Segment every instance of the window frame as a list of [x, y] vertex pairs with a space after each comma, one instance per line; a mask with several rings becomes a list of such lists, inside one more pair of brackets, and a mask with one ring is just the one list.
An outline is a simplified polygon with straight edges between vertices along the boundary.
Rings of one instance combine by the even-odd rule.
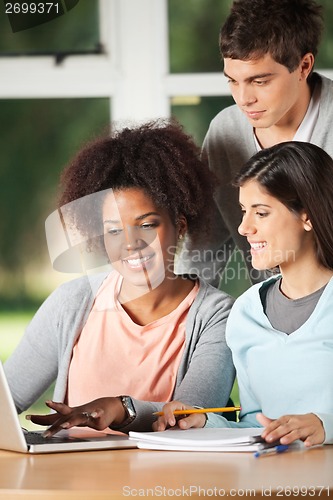
[[[100, 41], [105, 50], [103, 54], [70, 55], [57, 64], [55, 57], [47, 56], [0, 57], [0, 99], [105, 97], [110, 99], [112, 121], [141, 121], [154, 118], [170, 116], [172, 98], [182, 96], [229, 96], [230, 92], [227, 82], [222, 72], [214, 73], [195, 73], [171, 74], [169, 69], [167, 0], [99, 0]], [[321, 69], [322, 74], [333, 79], [333, 70]]]

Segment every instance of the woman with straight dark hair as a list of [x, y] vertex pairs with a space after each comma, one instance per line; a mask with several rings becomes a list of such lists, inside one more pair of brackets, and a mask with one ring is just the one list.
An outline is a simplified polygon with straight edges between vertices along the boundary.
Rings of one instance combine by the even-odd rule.
[[[333, 159], [316, 145], [292, 141], [279, 144], [259, 152], [248, 161], [237, 176], [235, 183], [240, 189], [239, 198], [243, 216], [239, 229], [240, 234], [246, 237], [251, 247], [252, 265], [258, 270], [278, 269], [279, 273], [252, 287], [236, 300], [227, 322], [226, 337], [232, 353], [238, 379], [241, 406], [240, 421], [233, 423], [218, 415], [191, 415], [177, 422], [180, 428], [211, 426], [220, 427], [244, 427], [265, 426], [261, 436], [269, 443], [280, 439], [281, 444], [287, 445], [298, 439], [303, 439], [305, 446], [333, 443], [333, 248]], [[173, 410], [189, 408], [182, 403], [174, 401], [164, 406], [164, 414], [154, 426], [156, 430], [162, 430], [168, 425], [176, 425]]]

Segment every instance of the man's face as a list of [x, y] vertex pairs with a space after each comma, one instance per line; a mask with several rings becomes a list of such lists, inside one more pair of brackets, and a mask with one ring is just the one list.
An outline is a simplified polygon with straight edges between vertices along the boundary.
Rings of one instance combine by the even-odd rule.
[[307, 88], [305, 76], [302, 72], [302, 63], [292, 73], [284, 66], [274, 61], [270, 55], [266, 55], [258, 59], [252, 59], [247, 61], [227, 58], [224, 59], [224, 73], [228, 79], [232, 95], [236, 103], [254, 128], [268, 128], [275, 125], [283, 127], [293, 121], [298, 114], [300, 105], [304, 102], [304, 94]]

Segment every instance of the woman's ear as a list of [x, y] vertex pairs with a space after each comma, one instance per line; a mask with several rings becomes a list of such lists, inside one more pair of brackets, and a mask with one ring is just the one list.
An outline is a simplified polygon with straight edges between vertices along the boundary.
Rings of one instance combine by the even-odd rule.
[[304, 230], [309, 232], [310, 231], [313, 229], [312, 224], [307, 214], [305, 213], [303, 213], [301, 217], [302, 218]]
[[178, 219], [177, 221], [177, 225], [176, 225], [178, 233], [178, 239], [183, 239], [187, 231], [187, 221], [185, 217], [181, 215]]

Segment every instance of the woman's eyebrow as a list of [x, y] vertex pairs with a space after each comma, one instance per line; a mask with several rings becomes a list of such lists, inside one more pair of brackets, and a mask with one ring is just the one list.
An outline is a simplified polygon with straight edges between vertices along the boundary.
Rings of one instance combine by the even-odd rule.
[[141, 215], [135, 218], [137, 219], [134, 220], [141, 220], [145, 218], [153, 215], [155, 216], [159, 216], [161, 215], [157, 212], [152, 212], [154, 211], [150, 212], [149, 212]]
[[[251, 208], [255, 208], [262, 207], [271, 208], [271, 206], [266, 204], [260, 203], [255, 203], [257, 204], [253, 204], [252, 203]], [[244, 205], [241, 203], [239, 203], [240, 207], [244, 208]]]
[[[144, 214], [140, 215], [135, 218], [135, 220], [139, 221], [144, 219], [148, 217], [153, 215], [155, 216], [159, 216], [161, 215], [157, 212], [155, 212], [151, 211], [153, 212], [148, 212]], [[121, 220], [115, 219], [106, 219], [102, 222], [105, 224], [106, 223], [113, 223], [113, 224], [122, 222]]]
[[116, 224], [117, 223], [121, 222], [120, 220], [106, 219], [104, 221], [103, 219], [103, 224], [110, 223]]
[[271, 206], [266, 204], [260, 203], [255, 204], [251, 205], [252, 208], [256, 208], [261, 207], [271, 208]]

